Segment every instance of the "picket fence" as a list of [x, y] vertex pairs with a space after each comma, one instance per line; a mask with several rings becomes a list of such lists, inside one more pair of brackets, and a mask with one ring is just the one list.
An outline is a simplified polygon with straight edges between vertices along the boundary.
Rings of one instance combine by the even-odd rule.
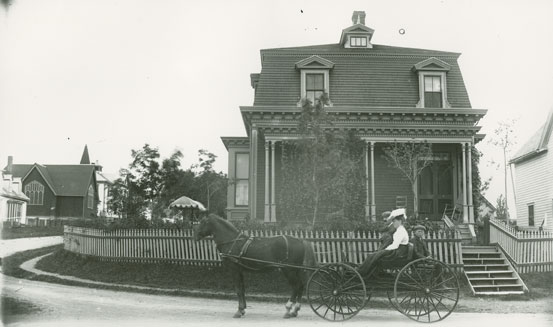
[[553, 233], [541, 231], [518, 231], [504, 222], [496, 219], [490, 219], [490, 243], [500, 245], [510, 258], [509, 258], [519, 273], [542, 272], [553, 271]]
[[[64, 226], [64, 248], [69, 251], [83, 255], [96, 257], [101, 260], [141, 263], [164, 262], [168, 263], [194, 265], [219, 265], [221, 261], [214, 242], [209, 238], [196, 242], [192, 230], [154, 229], [147, 229], [143, 230], [133, 229], [109, 231], [69, 226]], [[312, 243], [319, 264], [341, 262], [361, 263], [369, 252], [375, 251], [378, 247], [380, 234], [376, 232], [273, 231], [264, 231], [254, 230], [247, 233], [256, 237], [271, 237], [283, 234], [307, 240]], [[454, 232], [427, 233], [426, 241], [430, 251], [436, 258], [457, 268], [461, 267], [461, 240], [458, 234]]]

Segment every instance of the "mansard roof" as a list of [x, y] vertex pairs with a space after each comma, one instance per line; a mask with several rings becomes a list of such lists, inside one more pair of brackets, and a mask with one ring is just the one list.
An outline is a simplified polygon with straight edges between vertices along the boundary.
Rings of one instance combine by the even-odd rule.
[[254, 105], [296, 105], [300, 99], [300, 74], [295, 65], [308, 57], [323, 58], [333, 63], [333, 68], [330, 72], [330, 98], [334, 106], [400, 107], [415, 107], [419, 100], [419, 89], [417, 72], [412, 69], [417, 64], [424, 64], [426, 59], [429, 65], [437, 65], [450, 68], [447, 74], [447, 99], [453, 108], [470, 108], [471, 104], [457, 60], [460, 54], [452, 52], [390, 46], [374, 44], [371, 49], [345, 48], [340, 43], [332, 44], [261, 50], [262, 67], [255, 93]]

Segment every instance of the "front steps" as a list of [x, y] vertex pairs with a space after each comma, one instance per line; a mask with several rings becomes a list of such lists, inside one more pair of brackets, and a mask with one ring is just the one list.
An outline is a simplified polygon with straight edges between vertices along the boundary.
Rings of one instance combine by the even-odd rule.
[[462, 258], [464, 266], [464, 273], [474, 295], [495, 295], [522, 294], [528, 290], [526, 286], [518, 274], [507, 259], [504, 253], [496, 246], [472, 246], [462, 245]]

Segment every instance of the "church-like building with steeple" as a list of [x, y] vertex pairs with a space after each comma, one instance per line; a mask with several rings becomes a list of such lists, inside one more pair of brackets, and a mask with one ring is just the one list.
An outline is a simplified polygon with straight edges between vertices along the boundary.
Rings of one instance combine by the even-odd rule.
[[[102, 189], [110, 182], [101, 174], [102, 166], [91, 163], [87, 145], [85, 147], [79, 164], [42, 164], [38, 163], [28, 164], [15, 164], [12, 156], [8, 156], [8, 162], [2, 171], [3, 179], [9, 177], [15, 180], [19, 180], [21, 184], [21, 191], [29, 198], [26, 208], [27, 224], [39, 224], [51, 219], [87, 219], [99, 217], [99, 206], [100, 200], [99, 185], [103, 183]], [[99, 176], [105, 180], [98, 182]]]

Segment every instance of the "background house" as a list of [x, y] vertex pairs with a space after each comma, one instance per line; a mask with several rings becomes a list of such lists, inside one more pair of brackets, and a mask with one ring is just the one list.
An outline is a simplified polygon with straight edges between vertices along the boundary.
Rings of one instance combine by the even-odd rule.
[[483, 138], [477, 125], [488, 110], [472, 108], [457, 60], [460, 53], [379, 45], [371, 42], [374, 30], [365, 25], [365, 12], [355, 11], [352, 17], [353, 25], [343, 30], [338, 43], [321, 45], [261, 50], [262, 72], [251, 74], [251, 85], [255, 91], [253, 106], [239, 107], [248, 137], [221, 137], [229, 153], [228, 172], [231, 183], [228, 189], [227, 219], [243, 219], [247, 217], [268, 222], [279, 221], [279, 192], [286, 192], [279, 188], [282, 183], [281, 163], [284, 141], [298, 139], [298, 121], [301, 111], [301, 98], [313, 100], [325, 92], [331, 100], [327, 112], [332, 115], [334, 127], [352, 130], [365, 142], [363, 169], [366, 181], [364, 192], [366, 218], [375, 220], [384, 211], [405, 206], [412, 215], [414, 194], [408, 181], [383, 158], [384, 148], [392, 142], [423, 141], [432, 143], [434, 154], [431, 165], [421, 174], [418, 187], [420, 215], [433, 219], [440, 219], [446, 206], [456, 206], [461, 210], [464, 222], [474, 222], [475, 211], [472, 196], [471, 147]]
[[9, 156], [8, 163], [3, 172], [21, 180], [21, 190], [29, 199], [27, 207], [27, 220], [45, 220], [59, 218], [97, 218], [97, 208], [99, 200], [96, 176], [96, 166], [92, 164], [65, 165], [61, 164], [14, 164], [13, 159]]
[[[22, 191], [22, 187], [21, 178], [15, 177], [10, 173], [6, 172], [2, 172], [2, 178], [0, 182], [0, 222], [7, 222], [11, 224], [26, 224], [27, 222], [26, 216], [27, 206], [29, 199]], [[11, 156], [8, 159], [9, 164], [13, 160]]]
[[514, 166], [514, 188], [517, 218], [517, 226], [524, 228], [537, 228], [542, 227], [548, 231], [553, 231], [553, 141], [551, 141], [553, 130], [553, 108], [549, 113], [544, 125], [539, 128], [536, 132], [520, 149], [513, 157], [509, 163]]

